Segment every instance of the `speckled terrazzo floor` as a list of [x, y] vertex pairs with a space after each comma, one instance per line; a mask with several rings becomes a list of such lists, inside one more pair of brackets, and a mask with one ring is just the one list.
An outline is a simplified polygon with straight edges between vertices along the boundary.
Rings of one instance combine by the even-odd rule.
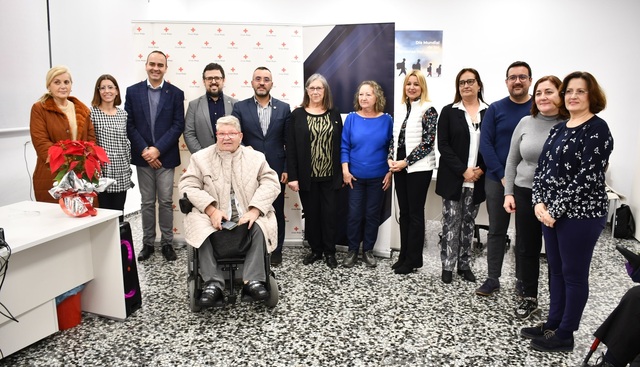
[[[238, 302], [235, 306], [193, 313], [189, 310], [186, 283], [186, 249], [177, 249], [178, 261], [166, 263], [159, 252], [138, 267], [143, 297], [143, 306], [122, 323], [84, 313], [80, 326], [53, 335], [1, 360], [0, 366], [580, 366], [593, 340], [592, 333], [606, 317], [632, 283], [625, 272], [622, 258], [614, 248], [609, 229], [604, 231], [595, 252], [591, 270], [591, 293], [579, 330], [575, 335], [576, 346], [573, 353], [543, 353], [530, 350], [528, 341], [519, 336], [519, 328], [536, 324], [539, 318], [521, 322], [513, 316], [517, 300], [513, 288], [513, 249], [506, 254], [500, 294], [489, 298], [477, 297], [474, 292], [486, 275], [486, 251], [475, 253], [473, 267], [478, 284], [465, 282], [455, 274], [453, 283], [445, 286], [440, 279], [441, 269], [437, 244], [440, 222], [430, 221], [427, 227], [427, 245], [424, 253], [425, 267], [407, 276], [394, 275], [390, 268], [397, 254], [391, 259], [380, 259], [376, 269], [365, 268], [361, 263], [352, 269], [340, 268], [330, 271], [323, 262], [304, 267], [301, 262], [306, 250], [298, 247], [285, 247], [283, 264], [275, 270], [280, 288], [280, 299], [276, 308]], [[139, 216], [129, 217], [139, 252], [141, 234]], [[548, 305], [548, 289], [546, 282], [541, 281], [540, 302], [544, 318]], [[640, 250], [638, 241], [624, 241], [626, 246]], [[546, 262], [543, 262], [541, 279], [547, 279]], [[338, 253], [339, 262], [344, 254]]]

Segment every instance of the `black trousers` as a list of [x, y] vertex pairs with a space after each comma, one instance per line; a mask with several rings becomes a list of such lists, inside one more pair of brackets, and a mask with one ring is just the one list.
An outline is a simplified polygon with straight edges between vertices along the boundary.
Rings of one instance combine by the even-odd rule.
[[514, 185], [514, 196], [516, 207], [515, 221], [516, 227], [516, 244], [515, 248], [516, 256], [520, 265], [520, 279], [523, 284], [524, 296], [537, 298], [540, 269], [540, 254], [542, 246], [542, 229], [541, 224], [535, 215], [532, 200], [532, 190]]
[[301, 190], [298, 192], [302, 203], [305, 217], [305, 236], [313, 252], [317, 254], [335, 254], [336, 250], [336, 208], [337, 190], [333, 189], [331, 180], [325, 181], [312, 181], [309, 191]]
[[273, 252], [282, 253], [283, 244], [285, 239], [285, 220], [284, 209], [285, 199], [284, 195], [285, 189], [285, 184], [281, 184], [281, 192], [274, 201], [272, 205], [273, 205], [277, 222], [278, 228], [278, 243], [276, 248]]
[[[98, 194], [99, 207], [107, 209], [119, 210], [123, 212], [125, 203], [126, 199], [127, 191], [122, 191], [113, 193], [103, 192]], [[124, 212], [119, 218], [120, 223], [124, 221]]]
[[635, 286], [627, 291], [617, 306], [594, 334], [599, 339], [607, 345], [607, 356], [611, 353], [615, 360], [621, 364], [627, 364], [632, 362], [636, 357], [640, 355], [640, 316], [639, 312], [640, 308], [640, 286]]
[[400, 215], [399, 220], [401, 245], [398, 261], [414, 268], [420, 268], [423, 264], [423, 254], [425, 235], [425, 206], [428, 189], [432, 178], [433, 171], [424, 171], [409, 173], [405, 170], [403, 170], [394, 174], [394, 178]]

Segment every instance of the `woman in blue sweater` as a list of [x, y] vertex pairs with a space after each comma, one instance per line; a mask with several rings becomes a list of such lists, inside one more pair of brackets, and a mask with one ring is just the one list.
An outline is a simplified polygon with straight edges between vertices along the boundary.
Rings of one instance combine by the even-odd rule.
[[387, 157], [392, 141], [393, 120], [389, 114], [383, 113], [385, 102], [383, 91], [379, 84], [374, 81], [364, 81], [359, 86], [355, 95], [354, 102], [355, 112], [349, 113], [345, 120], [342, 133], [341, 154], [341, 160], [344, 184], [350, 186], [348, 216], [347, 220], [348, 228], [347, 238], [348, 246], [348, 253], [343, 262], [343, 266], [348, 267], [355, 266], [361, 241], [363, 244], [363, 260], [368, 267], [375, 267], [377, 263], [373, 253], [373, 248], [377, 239], [378, 229], [381, 219], [381, 212], [384, 199], [384, 192], [391, 186], [391, 174], [387, 161]]
[[564, 106], [570, 116], [569, 120], [553, 127], [541, 153], [533, 180], [532, 192], [535, 215], [542, 224], [549, 270], [550, 306], [547, 322], [536, 326], [521, 329], [521, 335], [532, 339], [531, 347], [536, 350], [549, 352], [574, 350], [573, 332], [578, 330], [581, 317], [588, 299], [589, 289], [588, 281], [590, 264], [595, 245], [605, 225], [608, 211], [608, 199], [605, 190], [605, 173], [613, 147], [613, 140], [607, 122], [595, 115], [606, 107], [606, 97], [593, 76], [586, 72], [573, 72], [563, 79], [561, 94], [564, 98]]

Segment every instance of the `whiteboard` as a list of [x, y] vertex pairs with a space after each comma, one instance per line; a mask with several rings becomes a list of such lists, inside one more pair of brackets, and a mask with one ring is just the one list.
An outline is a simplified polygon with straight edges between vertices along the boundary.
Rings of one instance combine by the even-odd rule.
[[0, 111], [0, 132], [19, 130], [28, 130], [31, 105], [46, 91], [45, 82], [46, 73], [49, 69], [49, 51], [47, 9], [46, 0], [34, 0], [24, 1], [0, 0], [0, 37], [3, 51], [0, 60], [0, 68], [3, 72], [2, 82], [3, 86], [0, 90], [0, 99], [2, 107]]

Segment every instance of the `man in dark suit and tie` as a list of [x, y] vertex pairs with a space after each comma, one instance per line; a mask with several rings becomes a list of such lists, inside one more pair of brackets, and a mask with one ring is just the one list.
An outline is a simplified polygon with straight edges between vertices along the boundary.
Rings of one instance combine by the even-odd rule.
[[216, 130], [215, 126], [218, 118], [232, 113], [233, 107], [237, 100], [227, 95], [222, 94], [225, 80], [225, 72], [221, 65], [214, 63], [210, 63], [203, 69], [203, 83], [206, 89], [206, 93], [198, 98], [191, 101], [188, 106], [185, 121], [184, 140], [190, 152], [193, 153], [216, 143]]
[[161, 233], [161, 246], [163, 255], [167, 261], [173, 261], [177, 259], [173, 247], [173, 205], [172, 201], [174, 170], [180, 163], [178, 140], [184, 129], [184, 91], [164, 81], [164, 76], [167, 70], [167, 59], [165, 54], [160, 51], [152, 51], [148, 56], [145, 66], [148, 79], [127, 88], [126, 95], [125, 109], [128, 114], [127, 123], [127, 134], [131, 143], [132, 161], [136, 168], [141, 197], [141, 209], [143, 232], [143, 248], [138, 257], [139, 261], [146, 260], [153, 254], [156, 235], [156, 196], [158, 203], [158, 221]]
[[291, 113], [289, 104], [271, 97], [270, 92], [273, 85], [272, 75], [269, 69], [265, 67], [258, 67], [254, 72], [251, 82], [254, 92], [254, 96], [242, 101], [237, 102], [234, 106], [232, 114], [240, 120], [243, 134], [243, 144], [264, 153], [269, 166], [277, 172], [281, 183], [281, 192], [273, 204], [278, 225], [278, 242], [277, 247], [271, 255], [271, 264], [275, 266], [282, 262], [282, 250], [285, 234], [284, 205], [284, 189], [288, 178], [285, 159], [286, 136], [287, 126]]

